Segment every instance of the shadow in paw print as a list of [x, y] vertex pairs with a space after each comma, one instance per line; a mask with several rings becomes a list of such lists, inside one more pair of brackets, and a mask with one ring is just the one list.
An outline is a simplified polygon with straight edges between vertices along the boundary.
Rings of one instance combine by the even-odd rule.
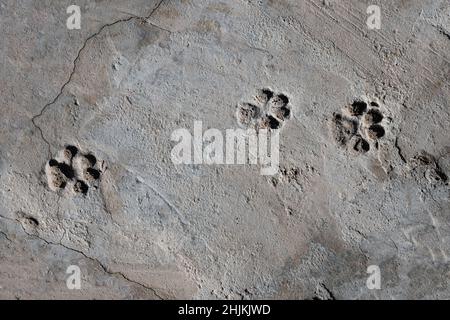
[[64, 175], [66, 177], [69, 179], [73, 179], [75, 174], [73, 168], [68, 165], [64, 163], [58, 163], [57, 167]]
[[351, 116], [359, 116], [363, 115], [364, 111], [365, 113], [367, 109], [367, 103], [363, 101], [354, 101], [347, 109], [348, 111]]
[[58, 166], [58, 161], [54, 160], [56, 159], [50, 159], [48, 163], [50, 167], [53, 167]]
[[281, 107], [273, 111], [273, 115], [274, 113], [275, 117], [283, 121], [286, 119], [290, 118], [290, 110], [288, 108], [284, 107]]
[[368, 142], [360, 136], [358, 135], [356, 135], [352, 141], [352, 149], [354, 152], [362, 154], [367, 152], [370, 150], [370, 146]]
[[369, 125], [376, 124], [380, 123], [383, 119], [383, 117], [382, 113], [378, 110], [374, 109], [371, 109], [364, 115], [363, 120], [364, 124]]
[[258, 129], [279, 129], [281, 125], [279, 121], [272, 116], [270, 115], [265, 115], [261, 120], [258, 127], [260, 128]]
[[269, 101], [271, 109], [272, 108], [280, 108], [288, 106], [289, 100], [284, 94], [279, 94], [270, 99]]
[[87, 154], [83, 156], [89, 161], [89, 162], [91, 166], [95, 166], [95, 165], [97, 162], [97, 160], [95, 156], [91, 154]]
[[87, 181], [91, 181], [96, 180], [100, 178], [100, 172], [97, 170], [93, 168], [86, 168], [84, 172], [84, 177]]
[[78, 152], [78, 148], [74, 147], [76, 146], [68, 145], [64, 151], [64, 154], [67, 159], [72, 159]]
[[268, 103], [269, 100], [272, 99], [274, 93], [269, 89], [266, 88], [264, 89], [259, 90], [255, 98], [259, 103], [264, 105], [264, 104]]
[[383, 127], [380, 125], [371, 125], [370, 127], [366, 129], [367, 131], [366, 133], [367, 137], [373, 140], [377, 140], [381, 138], [385, 135], [385, 131]]

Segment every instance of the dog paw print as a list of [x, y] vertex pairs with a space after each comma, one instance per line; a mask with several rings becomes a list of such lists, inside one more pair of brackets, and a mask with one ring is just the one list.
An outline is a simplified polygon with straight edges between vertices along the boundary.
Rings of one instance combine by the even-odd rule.
[[98, 188], [96, 183], [100, 178], [102, 170], [99, 166], [96, 157], [89, 153], [82, 153], [74, 146], [66, 146], [65, 149], [61, 150], [55, 158], [48, 161], [45, 168], [48, 184], [51, 190], [56, 192], [65, 191], [76, 194], [87, 194], [90, 187]]
[[379, 105], [375, 102], [366, 103], [366, 101], [358, 100], [347, 106], [339, 112], [334, 114], [331, 123], [332, 134], [337, 144], [342, 147], [348, 148], [353, 152], [357, 154], [363, 154], [368, 152], [372, 146], [378, 147], [378, 142], [385, 134], [385, 130], [382, 123], [384, 117], [379, 108]]
[[237, 106], [236, 115], [238, 123], [241, 127], [259, 130], [260, 129], [265, 129], [272, 130], [279, 129], [284, 125], [285, 121], [291, 117], [291, 110], [288, 97], [283, 94], [275, 94], [271, 89], [260, 89], [254, 98], [254, 103], [243, 103]]

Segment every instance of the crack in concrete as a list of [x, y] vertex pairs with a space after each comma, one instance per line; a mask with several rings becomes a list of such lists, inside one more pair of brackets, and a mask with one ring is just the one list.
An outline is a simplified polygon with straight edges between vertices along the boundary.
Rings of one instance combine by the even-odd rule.
[[[48, 147], [48, 153], [51, 158], [51, 146], [49, 141], [45, 137], [42, 128], [35, 122], [38, 118], [42, 117], [47, 109], [58, 101], [67, 86], [72, 80], [82, 53], [88, 45], [89, 41], [95, 38], [99, 35], [106, 29], [120, 23], [127, 22], [136, 19], [148, 20], [159, 8], [165, 0], [160, 0], [147, 16], [142, 17], [133, 15], [127, 18], [120, 19], [104, 25], [100, 27], [98, 31], [88, 37], [84, 42], [82, 46], [79, 50], [74, 60], [72, 69], [67, 80], [60, 88], [58, 93], [54, 99], [42, 107], [39, 113], [33, 116], [31, 120], [32, 124], [39, 132], [42, 139]], [[137, 281], [131, 279], [123, 273], [118, 271], [110, 271], [107, 266], [102, 263], [98, 259], [88, 256], [87, 254], [80, 250], [66, 246], [61, 242], [63, 238], [57, 243], [46, 240], [38, 235], [27, 232], [27, 231], [19, 220], [12, 219], [4, 216], [0, 216], [5, 219], [13, 221], [20, 225], [25, 234], [40, 240], [49, 245], [60, 246], [66, 249], [77, 253], [89, 260], [95, 263], [106, 273], [113, 276], [118, 276], [129, 282], [140, 286], [152, 292], [157, 297], [162, 300], [164, 299], [155, 289]], [[171, 31], [158, 26], [148, 21], [147, 23], [164, 31], [171, 32]], [[7, 240], [11, 241], [5, 232], [0, 231], [0, 233], [4, 235]]]
[[120, 271], [110, 271], [107, 266], [106, 266], [97, 259], [89, 256], [87, 254], [80, 250], [69, 247], [61, 243], [57, 243], [49, 241], [43, 238], [38, 235], [27, 232], [21, 223], [17, 221], [21, 226], [23, 230], [27, 235], [38, 239], [44, 242], [49, 245], [60, 246], [70, 251], [76, 252], [76, 253], [80, 254], [87, 259], [95, 263], [106, 273], [113, 276], [118, 276], [129, 282], [140, 286], [146, 289], [151, 291], [155, 296], [164, 301], [164, 298], [160, 295], [159, 295], [155, 289], [139, 282], [131, 279]]
[[106, 266], [97, 259], [89, 256], [87, 254], [80, 250], [69, 247], [61, 243], [56, 243], [46, 240], [46, 239], [34, 234], [28, 233], [20, 223], [25, 233], [29, 236], [34, 237], [44, 242], [49, 245], [60, 246], [66, 249], [80, 254], [87, 259], [95, 263], [106, 273], [113, 276], [118, 276], [129, 282], [140, 286], [146, 289], [151, 291], [155, 296], [162, 300], [165, 299], [160, 295], [159, 295], [155, 289], [139, 282], [131, 279], [120, 271], [110, 271], [107, 266]]
[[[32, 117], [31, 121], [33, 125], [39, 132], [42, 139], [48, 147], [48, 154], [51, 159], [51, 146], [49, 142], [45, 137], [42, 129], [36, 122], [37, 119], [43, 116], [47, 108], [51, 106], [56, 103], [63, 93], [63, 92], [67, 85], [71, 82], [74, 75], [76, 71], [77, 65], [80, 59], [82, 53], [87, 46], [88, 42], [98, 36], [104, 30], [117, 24], [130, 21], [134, 19], [138, 19], [147, 20], [156, 12], [165, 0], [160, 0], [147, 16], [141, 17], [133, 15], [127, 18], [120, 19], [115, 21], [111, 23], [106, 24], [100, 27], [98, 31], [88, 37], [84, 42], [82, 46], [79, 50], [76, 57], [73, 62], [73, 66], [68, 79], [61, 87], [56, 97], [51, 101], [45, 105], [43, 107], [40, 112]], [[170, 32], [170, 31], [155, 25], [147, 21], [150, 24], [163, 30]]]
[[[7, 217], [0, 215], [0, 219], [1, 218], [12, 221], [20, 225], [24, 233], [29, 236], [40, 240], [47, 244], [47, 245], [60, 246], [67, 250], [75, 252], [79, 254], [98, 265], [104, 272], [112, 276], [118, 276], [129, 282], [140, 286], [145, 289], [149, 290], [157, 297], [161, 300], [165, 300], [155, 289], [137, 281], [131, 279], [120, 271], [110, 271], [107, 266], [106, 266], [99, 260], [95, 258], [89, 256], [82, 251], [74, 248], [69, 247], [61, 243], [62, 237], [59, 243], [53, 242], [46, 239], [36, 234], [31, 233], [26, 230], [23, 225], [19, 220]], [[0, 231], [1, 234], [4, 234], [7, 239], [11, 242], [13, 241], [2, 231]]]

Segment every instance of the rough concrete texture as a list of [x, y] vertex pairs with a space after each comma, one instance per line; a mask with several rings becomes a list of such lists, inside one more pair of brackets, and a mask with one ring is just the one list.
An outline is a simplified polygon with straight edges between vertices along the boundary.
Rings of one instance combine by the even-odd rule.
[[[0, 54], [2, 62], [0, 77], [0, 298], [171, 299], [252, 299], [263, 298], [286, 299], [421, 299], [450, 298], [450, 189], [448, 181], [450, 174], [450, 3], [446, 0], [372, 1], [382, 8], [381, 30], [369, 30], [366, 24], [368, 2], [359, 0], [250, 0], [76, 1], [82, 12], [81, 30], [66, 29], [68, 0], [0, 0]], [[173, 130], [193, 127], [193, 122], [202, 120], [204, 127], [222, 130], [239, 127], [235, 111], [239, 104], [251, 102], [257, 93], [266, 88], [288, 96], [290, 112], [280, 133], [280, 172], [274, 176], [263, 176], [255, 165], [173, 165], [170, 155], [174, 143], [170, 138]], [[381, 290], [369, 290], [366, 285], [368, 265], [381, 267]], [[81, 290], [68, 290], [66, 268], [77, 264], [81, 270]], [[75, 146], [73, 155], [66, 146]]]

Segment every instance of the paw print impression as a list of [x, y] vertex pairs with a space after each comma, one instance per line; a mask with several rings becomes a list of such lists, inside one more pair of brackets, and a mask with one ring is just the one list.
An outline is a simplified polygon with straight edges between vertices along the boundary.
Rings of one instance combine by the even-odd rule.
[[81, 153], [77, 147], [69, 145], [59, 152], [55, 158], [48, 161], [45, 168], [48, 184], [51, 190], [57, 192], [65, 192], [73, 195], [80, 194], [87, 194], [91, 187], [98, 188], [98, 183], [102, 171], [98, 167], [98, 162], [95, 156], [90, 153]]
[[382, 124], [384, 117], [381, 111], [380, 111], [378, 103], [372, 101], [369, 104], [362, 100], [357, 100], [350, 105], [343, 108], [340, 112], [334, 113], [331, 123], [331, 128], [332, 134], [336, 142], [340, 147], [347, 148], [354, 153], [359, 154], [367, 153], [372, 147], [378, 148], [378, 143], [379, 139], [383, 138], [385, 134], [385, 130]]
[[274, 130], [282, 128], [286, 120], [291, 118], [291, 110], [288, 97], [283, 94], [275, 94], [271, 89], [260, 89], [254, 98], [254, 103], [242, 103], [237, 107], [236, 114], [238, 124], [242, 127], [248, 129], [257, 129], [255, 130], [263, 129]]

